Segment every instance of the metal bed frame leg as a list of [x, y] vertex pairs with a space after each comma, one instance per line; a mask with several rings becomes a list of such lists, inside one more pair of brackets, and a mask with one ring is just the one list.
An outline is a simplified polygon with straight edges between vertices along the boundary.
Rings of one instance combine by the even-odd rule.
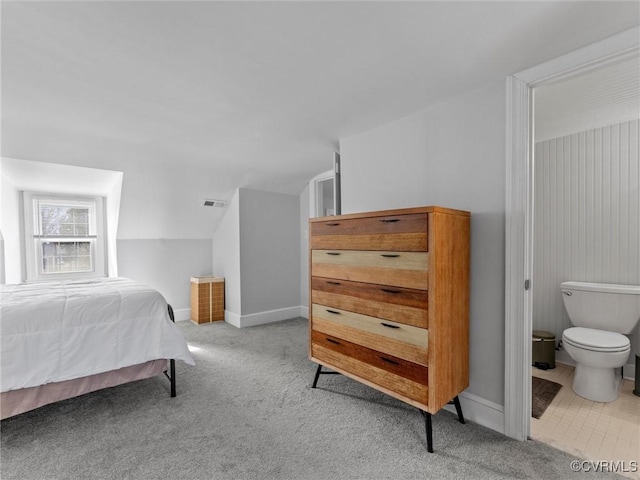
[[170, 359], [170, 376], [171, 394], [171, 398], [176, 397], [176, 392], [175, 365], [175, 361], [174, 359]]
[[[175, 363], [175, 359], [169, 359], [169, 374], [165, 369], [165, 375], [170, 380], [171, 394], [171, 398], [176, 397], [176, 380]], [[168, 312], [171, 320], [175, 323], [175, 319], [174, 312], [172, 306], [168, 304]]]

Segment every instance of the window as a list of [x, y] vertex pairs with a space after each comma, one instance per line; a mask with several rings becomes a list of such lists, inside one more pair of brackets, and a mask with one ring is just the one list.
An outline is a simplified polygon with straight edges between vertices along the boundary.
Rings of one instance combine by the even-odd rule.
[[102, 209], [102, 197], [78, 197], [38, 194], [25, 192], [24, 198], [25, 216], [25, 234], [27, 269], [27, 280], [47, 280], [86, 277], [104, 276], [104, 231]]

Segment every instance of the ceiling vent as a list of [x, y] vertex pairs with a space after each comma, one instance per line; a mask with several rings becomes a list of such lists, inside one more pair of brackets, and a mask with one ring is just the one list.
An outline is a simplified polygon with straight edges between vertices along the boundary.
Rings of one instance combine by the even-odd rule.
[[222, 207], [226, 206], [226, 201], [222, 200], [208, 199], [204, 199], [203, 204], [203, 206], [208, 207]]

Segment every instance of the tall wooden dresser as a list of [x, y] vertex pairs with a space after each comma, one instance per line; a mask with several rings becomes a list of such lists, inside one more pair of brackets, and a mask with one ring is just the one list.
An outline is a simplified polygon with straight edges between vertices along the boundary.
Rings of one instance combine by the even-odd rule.
[[[372, 212], [310, 219], [310, 359], [319, 364], [313, 384], [314, 388], [321, 373], [341, 373], [414, 406], [424, 414], [428, 448], [432, 452], [431, 416], [448, 403], [455, 403], [460, 422], [465, 423], [457, 395], [468, 387], [469, 334], [470, 212], [432, 206], [426, 207]], [[322, 372], [322, 365], [332, 370]]]

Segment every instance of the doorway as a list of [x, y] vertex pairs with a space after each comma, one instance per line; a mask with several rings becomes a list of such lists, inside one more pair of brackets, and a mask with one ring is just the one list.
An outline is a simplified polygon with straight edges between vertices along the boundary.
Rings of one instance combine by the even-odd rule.
[[340, 157], [339, 153], [334, 152], [333, 167], [332, 169], [316, 176], [310, 181], [309, 188], [309, 192], [310, 196], [309, 200], [309, 217], [318, 217], [341, 215], [341, 204]]
[[592, 45], [519, 73], [507, 79], [507, 134], [506, 195], [505, 344], [505, 406], [504, 410], [505, 434], [521, 441], [530, 437], [531, 394], [531, 363], [532, 299], [531, 281], [533, 273], [533, 120], [533, 88], [547, 82], [590, 70], [618, 60], [624, 56], [637, 54], [640, 49], [638, 42], [640, 28], [634, 28]]
[[[640, 54], [627, 56], [558, 81], [547, 82], [533, 88], [533, 216], [532, 327], [537, 337], [553, 338], [550, 343], [533, 342], [532, 397], [536, 418], [530, 418], [530, 438], [583, 458], [608, 458], [631, 464], [637, 454], [640, 437], [640, 400], [633, 395], [634, 354], [639, 351], [637, 329], [629, 335], [632, 353], [623, 368], [615, 371], [618, 379], [624, 375], [617, 400], [605, 403], [590, 401], [574, 393], [572, 388], [576, 362], [561, 346], [562, 332], [573, 325], [565, 309], [559, 283], [568, 280], [615, 284], [640, 284], [640, 207], [638, 166], [640, 98]], [[559, 389], [550, 402], [549, 389]]]
[[334, 196], [334, 182], [333, 177], [319, 181], [318, 181], [316, 189], [317, 198], [316, 203], [316, 216], [318, 217], [335, 215]]

